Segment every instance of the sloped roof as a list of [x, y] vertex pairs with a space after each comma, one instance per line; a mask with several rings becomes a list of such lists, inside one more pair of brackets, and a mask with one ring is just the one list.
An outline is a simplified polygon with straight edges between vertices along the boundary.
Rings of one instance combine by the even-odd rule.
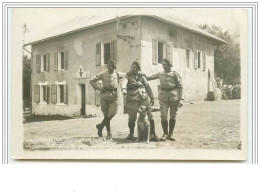
[[[59, 25], [58, 25], [37, 37], [29, 40], [25, 43], [25, 46], [30, 45], [32, 45], [47, 40], [61, 36], [69, 34], [80, 31], [86, 29], [101, 25], [116, 21], [117, 19], [121, 19], [128, 18], [136, 16], [137, 15], [125, 15], [123, 16], [91, 16], [93, 17], [79, 16], [75, 17]], [[173, 16], [148, 15], [141, 15], [143, 16], [150, 17], [159, 20], [163, 22], [169, 23], [196, 33], [209, 38], [212, 39], [220, 44], [224, 44], [227, 43], [227, 42], [205, 31], [178, 18]]]

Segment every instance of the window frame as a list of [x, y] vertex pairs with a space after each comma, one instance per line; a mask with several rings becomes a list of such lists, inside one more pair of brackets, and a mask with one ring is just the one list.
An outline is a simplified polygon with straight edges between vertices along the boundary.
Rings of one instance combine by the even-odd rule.
[[197, 69], [202, 69], [202, 64], [203, 66], [202, 61], [202, 54], [201, 56], [202, 52], [201, 50], [197, 50]]
[[[66, 82], [64, 81], [60, 82], [56, 81], [58, 82], [55, 82], [56, 88], [56, 101], [55, 105], [62, 105], [60, 106], [65, 105], [69, 104], [67, 103], [68, 101], [68, 94], [66, 96], [67, 102], [65, 102], [65, 90], [67, 94], [68, 92], [68, 89], [65, 89], [65, 87], [69, 88], [66, 86], [68, 86]], [[61, 95], [60, 86], [63, 86], [63, 102], [61, 102], [61, 98], [60, 93]]]
[[[58, 52], [58, 60], [57, 58], [58, 62], [57, 61], [58, 64], [58, 70], [65, 70], [65, 51], [63, 50], [59, 51]], [[63, 52], [63, 69], [61, 65], [62, 65], [61, 63], [62, 61], [62, 57], [61, 59], [62, 56], [62, 54]]]
[[[39, 104], [44, 104], [44, 105], [48, 104], [49, 95], [48, 90], [48, 83], [47, 81], [45, 82], [39, 82], [40, 92], [39, 97], [40, 95]], [[44, 96], [45, 94], [46, 98], [45, 100]], [[45, 87], [45, 91], [44, 89]]]
[[41, 61], [40, 72], [47, 72], [47, 62], [48, 58], [47, 60], [47, 54], [43, 54], [39, 56], [41, 56]]
[[[185, 54], [186, 68], [190, 68], [191, 66], [191, 49], [186, 49], [185, 52], [186, 50]], [[187, 51], [188, 53], [188, 57], [189, 57], [187, 61]]]

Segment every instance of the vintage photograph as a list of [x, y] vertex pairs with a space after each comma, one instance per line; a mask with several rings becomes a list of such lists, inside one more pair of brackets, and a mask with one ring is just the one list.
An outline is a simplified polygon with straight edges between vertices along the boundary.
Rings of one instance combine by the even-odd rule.
[[248, 10], [239, 8], [106, 8], [12, 8], [13, 37], [18, 32], [21, 44], [21, 66], [15, 71], [17, 65], [12, 63], [13, 79], [17, 74], [20, 79], [12, 82], [19, 89], [20, 95], [13, 91], [12, 96], [17, 108], [23, 111], [14, 113], [16, 120], [12, 118], [12, 157], [16, 159], [79, 159], [156, 160], [247, 160], [247, 44], [248, 28], [247, 24]]

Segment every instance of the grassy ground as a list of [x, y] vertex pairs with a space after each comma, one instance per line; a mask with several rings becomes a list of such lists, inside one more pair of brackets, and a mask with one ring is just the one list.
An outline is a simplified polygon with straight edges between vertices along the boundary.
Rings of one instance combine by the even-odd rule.
[[[163, 148], [186, 149], [240, 149], [240, 100], [228, 100], [224, 101], [204, 102], [199, 102], [192, 104], [187, 104], [178, 111], [177, 122], [176, 127], [174, 132], [175, 142], [168, 141], [164, 142], [159, 142], [141, 143], [126, 141], [125, 138], [129, 133], [127, 125], [127, 115], [118, 115], [112, 120], [111, 125], [113, 136], [113, 140], [109, 141], [97, 138], [97, 132], [95, 125], [100, 122], [103, 118], [80, 118], [76, 119], [35, 122], [24, 124], [24, 148], [27, 150], [85, 150], [97, 148]], [[159, 137], [163, 135], [160, 122], [160, 112], [153, 112], [156, 126], [156, 132]], [[103, 135], [106, 136], [106, 131], [104, 128]]]

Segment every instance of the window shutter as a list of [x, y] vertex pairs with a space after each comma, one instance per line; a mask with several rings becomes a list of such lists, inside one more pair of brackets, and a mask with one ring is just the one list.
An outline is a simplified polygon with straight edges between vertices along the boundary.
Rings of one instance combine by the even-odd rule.
[[99, 66], [101, 65], [101, 43], [97, 43], [96, 46], [96, 65]]
[[170, 62], [172, 65], [173, 63], [173, 43], [171, 42], [167, 42], [166, 57]]
[[39, 73], [41, 72], [41, 55], [36, 55], [36, 72]]
[[155, 64], [156, 65], [158, 61], [158, 41], [154, 40], [152, 40], [152, 60], [153, 64]]
[[115, 40], [111, 42], [110, 45], [110, 59], [116, 62], [117, 60], [117, 40]]
[[51, 85], [51, 102], [53, 103], [57, 103], [57, 85]]
[[194, 51], [194, 69], [196, 70], [198, 67], [198, 52], [196, 51]]
[[69, 51], [65, 51], [64, 54], [64, 69], [67, 70], [68, 70], [69, 62]]
[[68, 104], [68, 86], [66, 83], [64, 86], [64, 103], [67, 104]]
[[35, 85], [34, 88], [34, 101], [37, 103], [41, 102], [40, 101], [40, 86], [39, 85]]
[[202, 56], [203, 54], [203, 70], [207, 69], [206, 68], [206, 55], [204, 51], [203, 50]]
[[47, 97], [46, 102], [49, 103], [49, 86], [47, 84], [46, 89], [46, 93]]
[[55, 52], [54, 55], [54, 71], [57, 71], [58, 69], [58, 52]]
[[48, 54], [50, 53], [46, 54], [47, 61], [46, 64], [47, 62], [46, 67], [46, 71], [49, 71], [50, 69], [50, 54]]

